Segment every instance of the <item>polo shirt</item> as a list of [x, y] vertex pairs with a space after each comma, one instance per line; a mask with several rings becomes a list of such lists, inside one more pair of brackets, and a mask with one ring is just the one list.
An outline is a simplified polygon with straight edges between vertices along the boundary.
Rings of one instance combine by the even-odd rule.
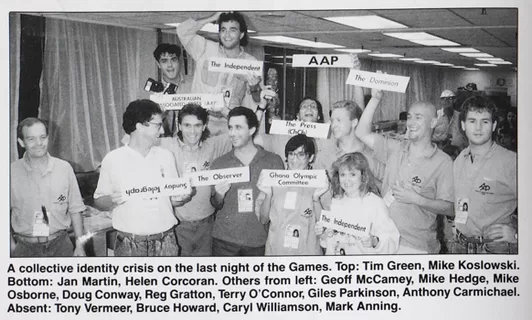
[[50, 235], [62, 230], [70, 229], [71, 223], [71, 214], [82, 212], [86, 209], [82, 199], [77, 181], [71, 165], [65, 161], [51, 156], [47, 153], [48, 163], [45, 173], [30, 166], [27, 152], [23, 158], [11, 163], [11, 224], [15, 233], [26, 236], [33, 236], [34, 215], [36, 211], [42, 212], [41, 206], [45, 206], [49, 219], [49, 231]]
[[[145, 157], [135, 150], [126, 145], [112, 151], [106, 155], [102, 162], [98, 184], [94, 194], [95, 199], [104, 196], [109, 196], [114, 192], [124, 192], [134, 186], [143, 185], [147, 186], [159, 182], [161, 178], [178, 178], [174, 157], [170, 151], [154, 146]], [[169, 196], [149, 198], [128, 198], [124, 195], [125, 202], [115, 207], [112, 212], [112, 223], [114, 228], [120, 231], [141, 235], [148, 235], [163, 232], [173, 227], [177, 222]]]
[[[232, 143], [226, 134], [209, 138], [201, 142], [196, 150], [192, 150], [189, 146], [177, 138], [164, 138], [160, 139], [160, 146], [165, 149], [170, 150], [174, 155], [179, 175], [183, 176], [191, 172], [204, 171], [209, 169], [213, 160], [228, 152], [232, 149]], [[180, 220], [191, 221], [201, 220], [213, 214], [215, 209], [210, 202], [211, 190], [211, 186], [200, 186], [196, 188], [196, 194], [192, 197], [191, 201], [182, 206], [174, 208], [175, 212]]]
[[483, 236], [489, 227], [495, 224], [511, 224], [510, 216], [515, 210], [517, 206], [517, 158], [515, 152], [507, 150], [494, 142], [486, 154], [475, 156], [471, 163], [471, 151], [470, 147], [465, 148], [454, 161], [455, 195], [455, 206], [458, 202], [458, 199], [465, 198], [469, 199], [468, 208], [468, 218], [465, 224], [456, 223], [456, 228], [467, 236]]
[[[434, 145], [432, 153], [418, 164], [411, 164], [408, 159], [408, 153], [411, 142], [407, 140], [399, 141], [379, 135], [375, 135], [375, 155], [378, 160], [387, 163], [383, 181], [382, 194], [386, 195], [397, 181], [411, 185], [417, 193], [427, 198], [443, 200], [452, 202], [454, 199], [452, 161], [450, 157]], [[401, 235], [400, 244], [409, 247], [432, 253], [439, 253], [440, 243], [437, 238], [437, 214], [414, 204], [407, 204], [394, 201], [389, 208], [390, 216], [396, 225]]]
[[[255, 200], [260, 191], [257, 187], [258, 178], [262, 169], [283, 170], [284, 166], [283, 162], [279, 156], [273, 153], [266, 151], [261, 146], [257, 146], [257, 152], [249, 165], [250, 169], [250, 181], [246, 182], [232, 183], [230, 188], [225, 196], [223, 206], [217, 213], [213, 233], [214, 238], [249, 247], [260, 247], [265, 245], [267, 234], [267, 227], [260, 223], [254, 211], [254, 205], [249, 212], [238, 212], [238, 189], [251, 189], [251, 196], [254, 204]], [[215, 160], [211, 166], [211, 170], [239, 167], [245, 166], [234, 154], [234, 149]]]

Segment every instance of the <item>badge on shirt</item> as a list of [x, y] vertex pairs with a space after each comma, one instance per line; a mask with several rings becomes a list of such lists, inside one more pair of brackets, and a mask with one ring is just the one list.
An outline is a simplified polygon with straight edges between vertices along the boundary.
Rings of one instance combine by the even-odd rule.
[[283, 208], [285, 209], [294, 210], [296, 207], [297, 196], [297, 192], [293, 192], [286, 192], [284, 204]]
[[200, 171], [196, 162], [185, 162], [184, 165], [184, 172], [187, 173], [195, 172]]
[[395, 199], [393, 195], [392, 190], [390, 189], [383, 198], [384, 202], [388, 208], [389, 207], [394, 203]]
[[34, 217], [33, 230], [32, 235], [36, 237], [42, 236], [44, 237], [48, 237], [49, 235], [49, 226], [46, 220], [45, 221], [44, 212], [42, 211], [35, 211], [34, 213]]
[[334, 254], [337, 255], [346, 255], [346, 247], [345, 243], [341, 243], [337, 241], [334, 247]]
[[457, 200], [455, 214], [455, 220], [454, 218], [455, 223], [466, 224], [468, 217], [469, 205], [470, 203], [468, 198], [458, 198]]
[[284, 239], [284, 247], [287, 248], [297, 249], [299, 244], [300, 230], [300, 226], [296, 225], [287, 225], [286, 227]]
[[253, 210], [253, 193], [252, 189], [238, 189], [238, 212], [252, 212]]

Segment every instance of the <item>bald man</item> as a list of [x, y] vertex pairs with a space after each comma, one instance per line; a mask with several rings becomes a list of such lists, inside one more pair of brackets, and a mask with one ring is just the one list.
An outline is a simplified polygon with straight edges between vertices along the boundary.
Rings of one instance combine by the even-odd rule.
[[[401, 239], [398, 254], [440, 253], [440, 243], [437, 237], [437, 215], [453, 216], [453, 182], [452, 161], [450, 157], [440, 150], [431, 141], [433, 130], [437, 123], [437, 115], [435, 106], [428, 102], [416, 102], [408, 108], [406, 140], [400, 141], [392, 139], [371, 132], [372, 119], [378, 103], [368, 104], [361, 117], [355, 133], [361, 141], [374, 150], [376, 159], [386, 164], [382, 192], [385, 202], [389, 208], [390, 215], [400, 232]], [[372, 99], [380, 99], [383, 93], [377, 90], [372, 90]]]

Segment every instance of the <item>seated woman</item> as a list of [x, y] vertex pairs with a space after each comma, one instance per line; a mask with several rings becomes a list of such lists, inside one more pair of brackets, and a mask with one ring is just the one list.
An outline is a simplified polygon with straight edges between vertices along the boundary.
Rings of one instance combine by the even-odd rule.
[[321, 222], [316, 224], [316, 234], [321, 235], [322, 245], [325, 249], [325, 255], [378, 254], [392, 254], [397, 252], [399, 241], [399, 232], [389, 214], [386, 206], [375, 183], [375, 179], [369, 167], [368, 161], [362, 153], [356, 152], [343, 155], [332, 164], [332, 184], [333, 197], [331, 205], [331, 211], [336, 217], [354, 221], [369, 228], [368, 234], [359, 238], [336, 230], [323, 228]]
[[[262, 224], [270, 223], [265, 251], [265, 255], [321, 255], [322, 253], [319, 243], [319, 239], [315, 232], [315, 226], [322, 208], [320, 197], [329, 190], [329, 184], [325, 176], [325, 187], [321, 188], [295, 187], [268, 187], [264, 185], [264, 171], [259, 178], [257, 186], [261, 192], [257, 198], [255, 209], [257, 215]], [[313, 139], [303, 135], [296, 135], [289, 140], [285, 147], [285, 153], [288, 170], [303, 170], [312, 169], [310, 164], [313, 160], [315, 155], [315, 147]]]

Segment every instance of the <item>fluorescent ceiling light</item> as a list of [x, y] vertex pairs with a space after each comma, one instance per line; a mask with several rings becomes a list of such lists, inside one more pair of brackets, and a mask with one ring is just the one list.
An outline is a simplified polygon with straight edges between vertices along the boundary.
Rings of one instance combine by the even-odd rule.
[[368, 16], [353, 16], [331, 17], [325, 17], [324, 19], [342, 24], [360, 29], [386, 29], [405, 28], [409, 28], [402, 24], [374, 15], [370, 15]]
[[[273, 58], [282, 58], [280, 59], [284, 58], [284, 56], [276, 55], [274, 56], [270, 56]], [[286, 56], [286, 59], [293, 59], [293, 57], [291, 56]]]
[[507, 64], [512, 64], [511, 62], [507, 61], [489, 61], [490, 63], [495, 64], [504, 64], [509, 65]]
[[388, 53], [377, 53], [373, 54], [367, 54], [370, 56], [385, 58], [391, 58], [400, 57], [404, 57], [401, 55], [394, 54]]
[[504, 61], [503, 59], [499, 58], [477, 58], [477, 60], [484, 61], [488, 61], [490, 62], [495, 61]]
[[419, 61], [423, 59], [417, 58], [402, 58], [398, 60], [407, 61]]
[[334, 49], [337, 51], [351, 53], [364, 53], [371, 52], [371, 50], [363, 49]]
[[464, 68], [463, 70], [473, 71], [480, 70], [479, 68]]
[[332, 48], [330, 49], [339, 48], [343, 48], [343, 46], [325, 43], [321, 42], [317, 42], [306, 40], [288, 37], [282, 36], [256, 36], [251, 38], [255, 39], [267, 41], [286, 44], [290, 44], [298, 46], [317, 48]]
[[[201, 31], [213, 33], [218, 33], [219, 31], [219, 29], [218, 24], [210, 23], [208, 23], [200, 29]], [[168, 23], [164, 25], [166, 25], [176, 27], [180, 25], [180, 23]], [[256, 33], [256, 31], [249, 29], [248, 28], [248, 33]]]
[[410, 40], [411, 42], [426, 46], [460, 46], [460, 44], [455, 42], [450, 41], [445, 39], [437, 39], [435, 40]]
[[433, 65], [440, 66], [454, 66], [453, 64], [449, 63], [438, 63]]
[[465, 48], [459, 47], [461, 48], [441, 48], [442, 50], [455, 53], [472, 53], [479, 52], [479, 51], [473, 48]]
[[452, 66], [452, 68], [463, 69], [467, 68], [464, 66]]
[[460, 53], [460, 55], [468, 57], [478, 58], [479, 57], [494, 57], [491, 55], [486, 53], [482, 53], [481, 52], [477, 53]]
[[424, 60], [420, 61], [413, 61], [417, 63], [428, 64], [433, 64], [440, 63], [440, 62], [432, 60]]
[[483, 64], [475, 64], [476, 66], [487, 67], [496, 67], [496, 65], [494, 64], [485, 63]]
[[442, 39], [438, 37], [425, 32], [394, 32], [392, 33], [383, 33], [383, 34], [388, 36], [393, 37], [404, 40], [412, 41], [413, 40], [437, 40]]

